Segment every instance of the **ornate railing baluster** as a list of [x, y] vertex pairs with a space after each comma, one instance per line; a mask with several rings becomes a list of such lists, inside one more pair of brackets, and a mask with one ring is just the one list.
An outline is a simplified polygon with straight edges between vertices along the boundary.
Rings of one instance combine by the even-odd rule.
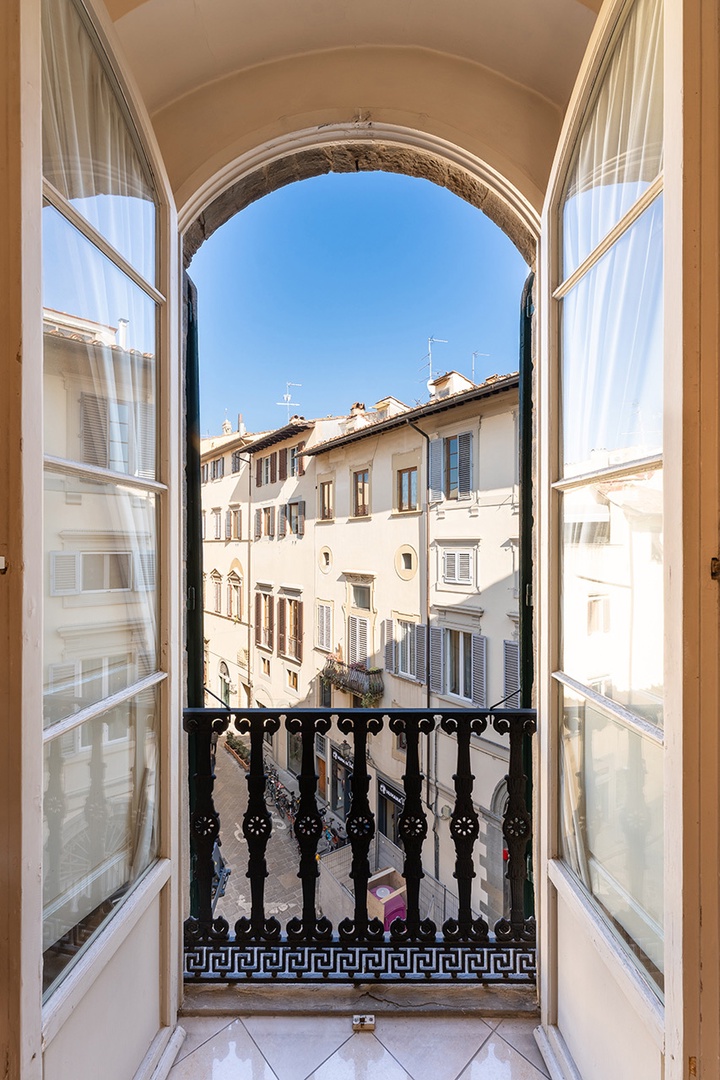
[[222, 940], [227, 938], [229, 926], [224, 917], [213, 919], [212, 902], [213, 876], [214, 872], [213, 849], [220, 832], [220, 822], [212, 797], [215, 776], [212, 765], [212, 734], [220, 735], [227, 729], [231, 716], [230, 712], [193, 709], [184, 712], [184, 728], [195, 740], [195, 755], [196, 769], [190, 789], [190, 832], [191, 854], [198, 898], [198, 915], [187, 919], [185, 925], [185, 940], [189, 946], [199, 940]]
[[369, 860], [370, 845], [375, 834], [375, 817], [371, 810], [368, 797], [370, 778], [367, 768], [367, 734], [377, 735], [383, 726], [383, 719], [358, 712], [352, 716], [340, 718], [338, 728], [346, 735], [352, 733], [354, 741], [354, 761], [352, 775], [352, 796], [351, 807], [346, 820], [346, 828], [352, 850], [352, 863], [350, 876], [354, 884], [355, 907], [353, 920], [346, 918], [339, 925], [338, 930], [341, 938], [348, 940], [381, 939], [384, 933], [384, 926], [378, 918], [368, 920], [367, 897], [368, 882], [371, 875]]
[[441, 723], [442, 730], [456, 737], [457, 747], [457, 770], [453, 777], [456, 794], [456, 802], [451, 816], [450, 833], [455, 846], [456, 858], [454, 876], [458, 883], [458, 919], [448, 919], [443, 926], [443, 934], [446, 941], [488, 941], [488, 923], [482, 918], [472, 919], [472, 882], [475, 875], [473, 852], [479, 834], [479, 818], [474, 806], [472, 797], [474, 777], [472, 773], [470, 752], [471, 734], [480, 735], [487, 729], [487, 719], [461, 713], [456, 717], [443, 717]]
[[420, 717], [408, 711], [406, 716], [394, 715], [390, 720], [390, 728], [396, 735], [404, 732], [406, 741], [406, 770], [403, 776], [405, 795], [405, 804], [399, 819], [399, 831], [405, 851], [403, 874], [405, 878], [407, 898], [407, 914], [405, 919], [397, 919], [391, 924], [390, 935], [392, 940], [434, 940], [437, 929], [431, 919], [420, 920], [420, 882], [424, 875], [422, 867], [422, 847], [428, 831], [427, 819], [422, 801], [422, 782], [425, 776], [420, 772], [419, 755], [419, 739], [421, 733], [428, 734], [434, 730], [436, 719], [433, 715]]
[[318, 777], [315, 771], [315, 733], [326, 734], [330, 727], [331, 722], [329, 718], [306, 714], [301, 717], [284, 717], [286, 729], [293, 734], [301, 734], [302, 740], [301, 772], [299, 779], [300, 797], [298, 811], [294, 825], [294, 831], [301, 853], [298, 877], [301, 879], [303, 900], [302, 917], [289, 920], [287, 927], [288, 939], [308, 941], [327, 939], [332, 936], [332, 924], [325, 917], [317, 918], [316, 907], [316, 891], [319, 874], [317, 863], [317, 848], [322, 829], [322, 817], [319, 811], [316, 795]]
[[265, 880], [268, 876], [265, 854], [272, 830], [272, 820], [265, 801], [266, 778], [264, 768], [263, 747], [265, 734], [274, 734], [280, 726], [279, 719], [266, 718], [262, 713], [249, 717], [243, 716], [236, 719], [235, 726], [241, 734], [250, 734], [250, 768], [246, 777], [248, 788], [248, 805], [243, 818], [243, 834], [247, 842], [249, 857], [246, 875], [250, 882], [251, 894], [251, 918], [242, 917], [235, 923], [235, 933], [238, 940], [274, 940], [280, 936], [281, 926], [276, 918], [266, 919], [264, 901]]
[[508, 851], [507, 874], [510, 885], [511, 910], [509, 919], [504, 917], [496, 923], [494, 929], [498, 941], [535, 941], [536, 931], [534, 918], [525, 918], [525, 884], [527, 877], [527, 847], [532, 835], [531, 815], [526, 801], [527, 779], [523, 766], [523, 741], [526, 736], [534, 734], [536, 730], [536, 716], [532, 710], [518, 710], [492, 715], [493, 728], [500, 734], [509, 734], [509, 771], [506, 778], [508, 793], [508, 799], [503, 820], [503, 831]]

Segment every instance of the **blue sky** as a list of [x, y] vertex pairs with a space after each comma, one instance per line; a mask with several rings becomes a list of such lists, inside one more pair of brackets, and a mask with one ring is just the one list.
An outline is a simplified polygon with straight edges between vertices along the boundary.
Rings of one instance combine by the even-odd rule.
[[433, 345], [434, 372], [456, 369], [470, 377], [473, 351], [490, 354], [476, 358], [475, 376], [478, 383], [489, 374], [517, 370], [520, 293], [528, 269], [512, 243], [482, 213], [431, 182], [381, 173], [327, 175], [290, 185], [247, 207], [207, 240], [191, 263], [190, 274], [198, 289], [201, 373], [201, 431], [217, 435], [226, 416], [235, 424], [240, 412], [250, 432], [276, 427], [286, 421], [286, 408], [279, 406], [289, 381], [297, 413], [308, 418], [346, 413], [355, 400], [370, 406], [389, 393], [410, 405], [427, 400], [427, 338], [447, 338], [448, 344]]

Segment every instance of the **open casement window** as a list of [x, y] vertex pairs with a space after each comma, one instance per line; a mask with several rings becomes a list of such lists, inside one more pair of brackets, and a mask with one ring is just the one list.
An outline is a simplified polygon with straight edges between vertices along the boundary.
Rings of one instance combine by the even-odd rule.
[[237, 573], [233, 571], [228, 576], [228, 587], [227, 598], [228, 600], [227, 613], [229, 617], [238, 620], [242, 618], [242, 580]]
[[370, 636], [370, 622], [367, 618], [351, 615], [348, 619], [348, 662], [351, 664], [366, 665], [368, 660]]
[[663, 10], [661, 0], [637, 0], [622, 7], [609, 44], [592, 77], [587, 99], [561, 148], [556, 182], [549, 194], [550, 322], [555, 328], [550, 354], [556, 364], [555, 443], [547, 447], [554, 508], [550, 548], [560, 552], [559, 610], [551, 635], [559, 662], [552, 676], [560, 693], [554, 733], [559, 749], [558, 815], [562, 857], [576, 888], [591, 895], [595, 909], [642, 975], [661, 992], [664, 966], [663, 897], [664, 685], [663, 459], [664, 363], [663, 277]]
[[485, 636], [459, 630], [430, 625], [430, 688], [433, 693], [456, 697], [469, 701], [478, 708], [486, 708], [486, 672], [487, 640]]
[[168, 474], [157, 451], [161, 422], [172, 426], [156, 405], [173, 397], [160, 378], [170, 368], [163, 328], [168, 322], [157, 243], [158, 196], [140, 131], [135, 128], [127, 98], [87, 14], [71, 0], [42, 0], [43, 303], [43, 421], [44, 485], [45, 583], [42, 640], [45, 667], [43, 755], [44, 835], [42, 905], [43, 991], [50, 996], [84, 947], [110, 931], [111, 919], [156, 858], [159, 832], [159, 771], [168, 751], [161, 743], [161, 701], [172, 701], [164, 689], [157, 641], [168, 641], [169, 627], [158, 603], [158, 582], [166, 572], [157, 520], [172, 521], [167, 499]]
[[427, 626], [406, 620], [385, 619], [382, 624], [383, 650], [385, 670], [405, 678], [412, 678], [424, 683], [426, 677], [426, 656]]
[[274, 598], [271, 594], [257, 592], [255, 596], [255, 643], [268, 649], [272, 650], [274, 646]]
[[296, 599], [280, 597], [278, 601], [278, 655], [289, 656], [302, 662], [303, 610], [303, 602]]
[[473, 438], [471, 431], [450, 437], [434, 439], [430, 441], [430, 503], [436, 503], [446, 499], [463, 499], [470, 498], [472, 492]]

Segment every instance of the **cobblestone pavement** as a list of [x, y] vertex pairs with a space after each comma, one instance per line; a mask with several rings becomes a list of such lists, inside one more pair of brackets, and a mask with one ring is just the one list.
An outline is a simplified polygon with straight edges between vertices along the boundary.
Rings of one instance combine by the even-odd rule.
[[[237, 919], [250, 913], [250, 883], [246, 875], [248, 859], [248, 847], [242, 832], [242, 821], [247, 805], [248, 795], [245, 771], [225, 748], [224, 739], [218, 742], [214, 794], [215, 807], [220, 816], [221, 828], [220, 834], [222, 855], [231, 871], [226, 888], [225, 896], [218, 901], [215, 914], [226, 918], [232, 928]], [[265, 909], [267, 917], [275, 916], [284, 924], [291, 918], [301, 913], [302, 903], [301, 883], [298, 877], [299, 855], [290, 824], [282, 819], [274, 807], [270, 807], [273, 816], [272, 831], [266, 853], [269, 875], [265, 883]]]

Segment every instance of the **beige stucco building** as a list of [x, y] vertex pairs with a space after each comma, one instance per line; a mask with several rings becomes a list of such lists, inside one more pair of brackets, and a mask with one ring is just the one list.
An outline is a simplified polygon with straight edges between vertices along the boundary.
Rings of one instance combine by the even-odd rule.
[[[320, 3], [312, 7], [277, 0], [270, 20], [264, 6], [173, 0], [8, 0], [0, 6], [1, 369], [0, 435], [0, 630], [3, 646], [3, 744], [7, 766], [0, 795], [3, 861], [0, 876], [0, 1029], [5, 1073], [26, 1080], [96, 1077], [101, 1059], [106, 1080], [148, 1077], [169, 1066], [183, 989], [181, 931], [188, 881], [185, 742], [180, 723], [184, 686], [182, 264], [229, 215], [281, 184], [326, 172], [380, 169], [427, 177], [480, 207], [507, 232], [535, 270], [535, 671], [534, 818], [541, 1045], [557, 1076], [679, 1080], [720, 1074], [719, 719], [720, 318], [719, 297], [720, 28], [716, 4], [693, 0], [518, 0], [514, 3]], [[154, 555], [155, 583], [136, 604], [158, 618], [146, 674], [132, 668], [131, 683], [44, 727], [44, 692], [56, 631], [50, 569], [51, 517], [71, 507], [81, 481], [129, 537], [127, 549], [90, 550], [104, 586], [124, 553]], [[133, 754], [122, 766], [123, 785], [136, 811], [121, 824], [119, 884], [63, 946], [48, 956], [42, 895], [64, 852], [48, 819], [74, 812], [48, 784], [64, 738], [89, 724], [102, 733], [113, 708], [122, 707], [138, 747], [152, 690], [155, 788]], [[138, 380], [120, 397], [110, 357], [95, 370], [93, 395], [124, 406], [149, 405], [143, 423], [155, 446], [153, 468], [138, 469], [120, 454], [84, 462], [77, 437], [56, 447], [53, 331], [44, 334], [43, 307], [122, 332], [152, 370], [152, 394]], [[602, 500], [617, 520], [616, 538], [646, 564], [623, 588], [634, 587], [632, 634], [606, 616], [601, 595], [589, 626], [620, 626], [621, 639], [603, 644], [604, 672], [588, 670], [574, 652], [562, 600], [572, 583], [573, 530], [590, 538]], [[106, 816], [105, 837], [80, 854], [88, 893], [109, 847]], [[86, 815], [108, 807], [113, 795], [98, 767]], [[641, 651], [620, 670], [624, 647], [658, 636], [661, 605], [663, 633], [652, 658]], [[146, 869], [135, 876], [129, 851], [148, 834], [156, 837]], [[96, 765], [113, 751], [110, 740], [95, 735]], [[121, 605], [108, 600], [94, 609], [107, 625]], [[638, 602], [645, 586], [661, 591], [648, 609]], [[583, 792], [572, 789], [582, 761]], [[587, 468], [605, 451], [606, 465]]]

